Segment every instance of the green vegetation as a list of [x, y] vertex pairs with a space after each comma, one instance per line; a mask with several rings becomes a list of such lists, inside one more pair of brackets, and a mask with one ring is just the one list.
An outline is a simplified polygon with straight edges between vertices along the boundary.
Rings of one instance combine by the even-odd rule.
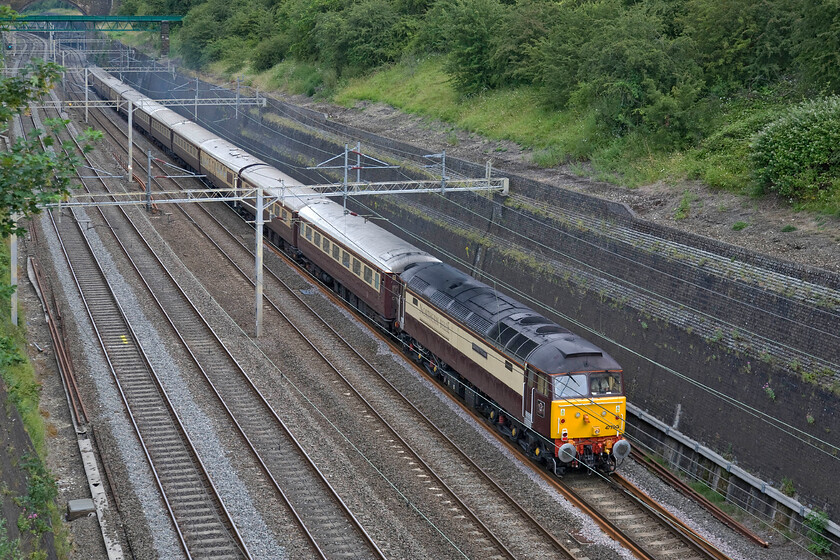
[[817, 510], [813, 510], [807, 515], [804, 523], [808, 530], [807, 538], [809, 542], [808, 550], [813, 553], [820, 556], [827, 556], [831, 548], [831, 542], [823, 535], [828, 522], [828, 517], [827, 513]]
[[[230, 73], [243, 72], [254, 77], [255, 82], [292, 91], [330, 96], [349, 105], [360, 99], [383, 101], [405, 110], [445, 120], [491, 137], [510, 139], [534, 150], [534, 161], [545, 166], [587, 160], [599, 176], [635, 185], [664, 178], [699, 178], [711, 186], [745, 192], [780, 192], [764, 182], [761, 159], [751, 153], [752, 137], [785, 115], [788, 107], [802, 99], [833, 93], [838, 87], [836, 64], [815, 46], [840, 35], [831, 24], [837, 10], [799, 0], [774, 0], [759, 7], [747, 2], [725, 3], [718, 0], [644, 1], [630, 5], [614, 0], [561, 4], [540, 0], [505, 2], [497, 0], [273, 0], [162, 2], [158, 0], [125, 0], [119, 13], [181, 12], [187, 15], [183, 29], [172, 41], [189, 65]], [[821, 197], [790, 197], [810, 207], [836, 211], [836, 185], [829, 180]]]
[[750, 225], [747, 222], [739, 221], [735, 223], [734, 223], [732, 227], [733, 231], [739, 231], [744, 229]]
[[789, 478], [783, 477], [781, 482], [780, 491], [785, 495], [792, 498], [795, 494], [795, 487], [793, 481]]
[[409, 112], [440, 119], [493, 138], [511, 140], [533, 151], [533, 162], [545, 166], [586, 162], [597, 177], [633, 186], [661, 180], [698, 179], [711, 186], [754, 196], [779, 196], [800, 208], [840, 213], [837, 112], [840, 77], [834, 46], [840, 46], [840, 6], [806, 0], [770, 0], [762, 3], [716, 0], [601, 0], [562, 2], [535, 0], [123, 0], [119, 14], [183, 13], [184, 26], [172, 34], [172, 46], [188, 65], [230, 75], [243, 73], [257, 85], [326, 97], [350, 105], [359, 100], [382, 101]]
[[674, 219], [681, 220], [687, 218], [689, 214], [691, 208], [691, 204], [695, 198], [688, 190], [683, 195], [677, 208], [675, 212]]

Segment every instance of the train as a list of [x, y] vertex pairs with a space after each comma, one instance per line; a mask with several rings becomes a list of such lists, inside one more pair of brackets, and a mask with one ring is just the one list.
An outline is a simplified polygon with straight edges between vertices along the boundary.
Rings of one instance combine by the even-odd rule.
[[[620, 365], [602, 349], [509, 296], [476, 279], [327, 198], [269, 164], [144, 95], [97, 67], [91, 70], [91, 87], [104, 99], [133, 102], [135, 126], [201, 176], [214, 188], [226, 192], [261, 187], [273, 201], [264, 213], [267, 240], [292, 257], [314, 277], [383, 330], [399, 340], [408, 355], [532, 459], [560, 476], [568, 469], [590, 469], [612, 473], [630, 453], [630, 445], [625, 438], [626, 406], [624, 374]], [[253, 218], [256, 211], [254, 201], [245, 201], [238, 208]], [[117, 110], [125, 115], [128, 103], [121, 103]]]

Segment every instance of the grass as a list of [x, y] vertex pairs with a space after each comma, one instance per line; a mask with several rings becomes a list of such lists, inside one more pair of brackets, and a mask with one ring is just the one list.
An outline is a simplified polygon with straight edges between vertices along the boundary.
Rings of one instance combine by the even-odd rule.
[[[46, 480], [51, 478], [42, 467], [47, 455], [46, 439], [49, 431], [45, 417], [40, 408], [40, 395], [42, 386], [27, 356], [26, 329], [12, 324], [10, 318], [10, 299], [8, 293], [1, 289], [7, 286], [10, 269], [10, 254], [7, 239], [0, 246], [0, 277], [4, 278], [0, 286], [0, 311], [4, 315], [0, 320], [0, 373], [6, 386], [9, 402], [17, 408], [26, 431], [31, 439], [37, 456], [29, 458], [23, 457], [22, 464], [30, 464], [39, 476], [29, 476], [30, 484], [28, 495], [16, 499], [19, 503], [31, 505], [37, 502], [38, 511], [49, 515], [52, 529], [30, 523], [25, 528], [37, 539], [44, 530], [52, 530], [58, 558], [67, 558], [71, 549], [68, 532], [63, 523], [60, 509], [56, 504], [53, 496], [43, 500], [32, 498], [43, 494], [37, 486], [32, 486], [34, 480], [43, 486]], [[40, 558], [43, 551], [30, 552], [29, 558]], [[0, 534], [0, 549], [11, 544], [2, 542], [4, 535]], [[19, 309], [19, 319], [24, 316]]]
[[[684, 192], [684, 180], [698, 180], [710, 187], [752, 197], [765, 195], [761, 186], [756, 184], [750, 166], [750, 142], [754, 136], [800, 98], [787, 84], [721, 97], [710, 96], [698, 102], [695, 112], [699, 130], [694, 140], [686, 140], [677, 149], [664, 131], [654, 135], [642, 129], [622, 136], [600, 128], [594, 110], [553, 110], [545, 105], [543, 91], [533, 86], [489, 90], [466, 98], [458, 95], [444, 70], [444, 57], [437, 55], [418, 57], [406, 56], [401, 62], [383, 67], [363, 76], [342, 78], [316, 64], [287, 60], [262, 73], [251, 72], [247, 63], [248, 52], [244, 49], [233, 49], [226, 59], [210, 66], [213, 72], [230, 80], [232, 72], [245, 75], [246, 83], [265, 91], [276, 90], [319, 97], [349, 107], [361, 101], [382, 102], [408, 113], [447, 123], [456, 128], [495, 140], [509, 140], [531, 151], [532, 162], [538, 166], [549, 167], [566, 164], [573, 173], [581, 173], [585, 164], [585, 175], [631, 188], [657, 182], [674, 186], [675, 191]], [[840, 216], [840, 190], [838, 186], [831, 196], [816, 202], [794, 204], [794, 209]], [[444, 142], [457, 146], [457, 136], [451, 133]], [[173, 53], [179, 44], [177, 33], [172, 34]]]

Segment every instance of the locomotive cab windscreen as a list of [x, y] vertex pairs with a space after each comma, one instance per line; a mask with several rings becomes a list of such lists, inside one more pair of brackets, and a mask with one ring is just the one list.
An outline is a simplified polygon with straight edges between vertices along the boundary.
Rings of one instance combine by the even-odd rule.
[[[626, 405], [621, 371], [596, 371], [554, 375], [552, 381], [553, 393], [551, 419], [551, 436], [554, 440], [560, 460], [568, 463], [584, 457], [588, 458], [585, 462], [597, 465], [599, 461], [604, 464], [615, 448], [617, 455], [626, 456], [630, 449], [621, 438], [625, 429]], [[621, 441], [621, 446], [614, 447]]]

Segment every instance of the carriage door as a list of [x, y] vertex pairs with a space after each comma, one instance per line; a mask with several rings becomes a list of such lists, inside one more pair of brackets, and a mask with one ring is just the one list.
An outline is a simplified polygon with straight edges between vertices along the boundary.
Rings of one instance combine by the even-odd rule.
[[530, 428], [532, 424], [532, 418], [536, 386], [536, 372], [526, 364], [524, 376], [525, 378], [523, 400], [523, 415], [524, 423], [527, 428]]

